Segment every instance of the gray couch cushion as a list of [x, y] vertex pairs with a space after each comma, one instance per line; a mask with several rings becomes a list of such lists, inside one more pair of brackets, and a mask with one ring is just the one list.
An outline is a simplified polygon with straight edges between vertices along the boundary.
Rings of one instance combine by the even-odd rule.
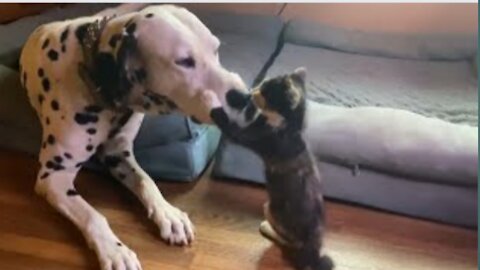
[[418, 33], [414, 34], [365, 32], [357, 30], [335, 27], [323, 24], [307, 22], [300, 19], [291, 21], [286, 28], [285, 35], [285, 39], [287, 43], [315, 47], [320, 47], [354, 53], [379, 56], [416, 59], [457, 60], [472, 58], [476, 52], [477, 48], [477, 36], [473, 34], [441, 33]]
[[364, 205], [408, 215], [451, 224], [473, 227], [477, 227], [477, 212], [478, 206], [476, 188], [436, 184], [428, 181], [411, 181], [411, 179], [369, 170], [362, 170], [354, 176], [351, 169], [342, 166], [324, 162], [317, 162], [323, 178], [326, 196]]
[[308, 70], [308, 97], [320, 103], [346, 107], [365, 106], [371, 105], [404, 109], [427, 116], [439, 118], [454, 123], [476, 126], [478, 121], [477, 86], [477, 81], [470, 63], [464, 60], [454, 61], [423, 61], [403, 59], [395, 59], [340, 52], [327, 49], [286, 44], [283, 48], [281, 54], [276, 58], [275, 63], [269, 70], [270, 75], [280, 74], [288, 72], [299, 66], [305, 66]]

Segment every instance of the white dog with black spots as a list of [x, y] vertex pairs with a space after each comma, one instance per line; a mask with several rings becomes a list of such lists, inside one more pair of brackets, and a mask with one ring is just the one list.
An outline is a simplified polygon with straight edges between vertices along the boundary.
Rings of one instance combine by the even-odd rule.
[[122, 243], [109, 226], [106, 219], [81, 197], [75, 189], [74, 183], [76, 175], [85, 162], [95, 155], [109, 168], [113, 176], [133, 192], [146, 208], [149, 217], [158, 225], [161, 236], [167, 243], [185, 245], [194, 240], [194, 228], [187, 214], [174, 207], [165, 200], [154, 182], [137, 163], [133, 154], [133, 141], [140, 127], [145, 113], [166, 114], [178, 110], [203, 122], [211, 122], [207, 111], [200, 105], [204, 90], [214, 91], [224, 103], [225, 93], [231, 89], [247, 89], [238, 75], [223, 68], [219, 61], [218, 50], [220, 42], [197, 17], [185, 9], [170, 5], [149, 6], [141, 10], [108, 17], [101, 15], [51, 23], [39, 27], [30, 36], [23, 49], [20, 61], [21, 81], [41, 122], [43, 133], [42, 145], [39, 156], [41, 166], [36, 183], [35, 190], [55, 208], [73, 222], [82, 232], [89, 246], [96, 252], [102, 269], [142, 269], [135, 253]]

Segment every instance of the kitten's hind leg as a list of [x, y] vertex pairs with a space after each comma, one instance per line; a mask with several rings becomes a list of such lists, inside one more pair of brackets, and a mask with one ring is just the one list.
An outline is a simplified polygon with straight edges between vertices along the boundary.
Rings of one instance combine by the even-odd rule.
[[290, 243], [279, 235], [278, 235], [270, 224], [267, 220], [265, 220], [261, 222], [259, 229], [260, 234], [271, 241], [278, 245], [286, 247], [290, 247]]
[[261, 235], [280, 246], [287, 247], [292, 247], [295, 245], [280, 235], [274, 227], [275, 227], [275, 222], [273, 217], [271, 214], [269, 207], [269, 202], [266, 202], [263, 207], [264, 215], [266, 219], [266, 220], [261, 222], [259, 229]]

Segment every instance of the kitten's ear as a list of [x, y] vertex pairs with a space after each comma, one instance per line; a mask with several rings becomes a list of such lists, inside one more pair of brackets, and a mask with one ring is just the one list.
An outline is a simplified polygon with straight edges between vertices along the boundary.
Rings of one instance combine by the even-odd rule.
[[306, 72], [307, 72], [305, 67], [300, 67], [296, 69], [295, 70], [291, 75], [292, 80], [299, 84], [303, 87], [305, 86]]

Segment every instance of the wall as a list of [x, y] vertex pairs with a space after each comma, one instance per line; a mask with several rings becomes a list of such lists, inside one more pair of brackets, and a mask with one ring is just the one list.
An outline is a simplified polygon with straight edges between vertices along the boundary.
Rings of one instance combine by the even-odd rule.
[[[429, 3], [392, 4], [372, 3], [367, 4], [327, 3], [320, 3], [304, 4], [288, 3], [282, 12], [283, 3], [237, 3], [233, 4], [223, 3], [208, 3], [204, 4], [193, 3], [191, 4], [181, 4], [188, 7], [195, 8], [233, 11], [237, 13], [246, 13], [272, 15], [276, 15], [281, 11], [281, 17], [287, 20], [293, 18], [299, 18], [354, 29], [373, 31], [400, 32], [444, 32], [477, 33], [478, 29], [478, 16], [477, 12], [478, 4], [441, 3], [437, 4]], [[52, 4], [0, 4], [0, 22], [31, 14], [53, 6]]]
[[53, 7], [58, 4], [44, 4], [46, 3], [38, 4], [30, 4], [8, 3], [0, 3], [0, 23], [7, 23], [22, 17], [35, 14], [40, 13], [45, 10]]
[[478, 16], [477, 12], [478, 4], [474, 3], [468, 4], [450, 3], [443, 3], [437, 4], [431, 3], [389, 4], [379, 3], [367, 4], [319, 3], [315, 4], [288, 4], [282, 14], [285, 19], [298, 18], [340, 26], [352, 29], [374, 31], [397, 32], [447, 32], [476, 33], [478, 30]]
[[[401, 33], [410, 32], [420, 33], [425, 32], [445, 32], [476, 33], [478, 29], [478, 16], [477, 12], [478, 4], [474, 3], [467, 4], [453, 3], [419, 3], [399, 4], [393, 3], [389, 4], [381, 3], [356, 4], [346, 3], [312, 3], [306, 4], [288, 3], [279, 16], [286, 20], [296, 18], [329, 24], [352, 29], [386, 32], [397, 32]], [[186, 4], [186, 7], [233, 11], [239, 13], [248, 13], [272, 15], [278, 14], [282, 9], [283, 4], [279, 3], [257, 4], [221, 4], [209, 3], [207, 4]]]
[[239, 13], [259, 14], [266, 15], [277, 15], [280, 10], [284, 4], [280, 3], [191, 3], [187, 4], [179, 4], [189, 8], [200, 9], [223, 10], [232, 11], [230, 12]]

